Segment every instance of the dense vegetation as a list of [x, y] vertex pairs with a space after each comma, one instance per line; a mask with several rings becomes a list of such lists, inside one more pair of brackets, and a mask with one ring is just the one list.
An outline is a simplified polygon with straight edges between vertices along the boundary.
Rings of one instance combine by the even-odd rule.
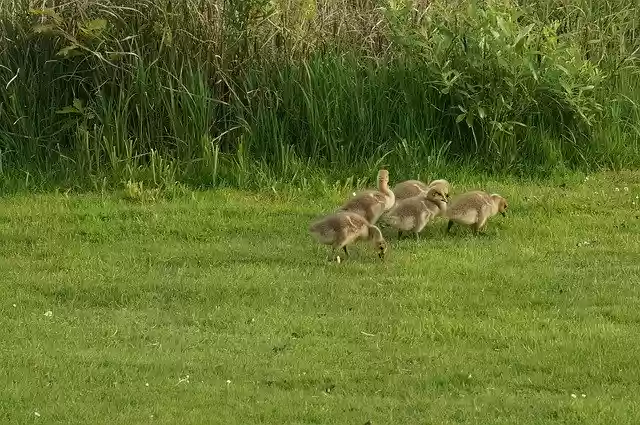
[[0, 174], [27, 179], [39, 176], [105, 184], [133, 180], [165, 185], [178, 181], [209, 185], [222, 181], [240, 186], [270, 184], [279, 180], [303, 184], [312, 176], [328, 173], [339, 179], [383, 165], [393, 167], [397, 177], [441, 170], [448, 164], [462, 164], [491, 171], [534, 172], [563, 167], [624, 167], [640, 165], [638, 51], [640, 47], [640, 12], [635, 4], [621, 0], [455, 1], [433, 0], [130, 0], [42, 1], [35, 10], [27, 0], [0, 0]]

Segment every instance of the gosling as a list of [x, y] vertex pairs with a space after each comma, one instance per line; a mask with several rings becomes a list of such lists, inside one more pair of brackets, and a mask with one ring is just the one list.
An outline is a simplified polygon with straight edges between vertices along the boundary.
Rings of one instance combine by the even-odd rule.
[[400, 201], [384, 216], [384, 221], [392, 227], [398, 230], [398, 237], [401, 238], [404, 232], [413, 232], [418, 240], [419, 234], [429, 222], [437, 216], [445, 214], [447, 209], [447, 199], [442, 189], [436, 186], [430, 189], [425, 193], [406, 199]]
[[492, 194], [482, 191], [472, 191], [461, 195], [455, 198], [450, 204], [446, 213], [446, 218], [449, 220], [447, 228], [447, 233], [449, 233], [454, 223], [471, 226], [475, 234], [484, 229], [489, 218], [499, 213], [504, 217], [508, 208], [507, 200], [498, 194]]
[[341, 206], [338, 211], [353, 212], [365, 218], [371, 224], [375, 224], [383, 213], [391, 209], [395, 203], [395, 194], [388, 188], [389, 174], [387, 170], [382, 169], [378, 173], [378, 190], [369, 190], [358, 193]]
[[394, 194], [397, 201], [410, 198], [416, 196], [426, 193], [430, 188], [437, 187], [442, 191], [447, 199], [449, 199], [450, 183], [446, 180], [441, 179], [433, 181], [428, 185], [418, 180], [409, 180], [398, 183], [393, 189]]
[[369, 223], [364, 217], [352, 212], [341, 211], [329, 215], [313, 223], [309, 227], [309, 232], [319, 243], [331, 246], [330, 260], [336, 259], [340, 263], [340, 258], [336, 251], [343, 250], [346, 258], [349, 256], [347, 245], [360, 240], [368, 240], [372, 242], [378, 253], [379, 258], [383, 260], [387, 251], [387, 245], [379, 228]]

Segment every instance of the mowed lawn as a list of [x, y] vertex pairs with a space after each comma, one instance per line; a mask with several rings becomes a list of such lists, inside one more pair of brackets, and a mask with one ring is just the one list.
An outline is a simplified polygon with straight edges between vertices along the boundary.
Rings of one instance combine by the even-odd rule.
[[608, 174], [543, 184], [507, 182], [461, 183], [452, 180], [454, 193], [482, 187], [505, 195], [510, 203], [509, 217], [494, 216], [485, 235], [474, 237], [463, 227], [447, 237], [442, 219], [426, 230], [422, 241], [398, 240], [386, 229], [391, 252], [383, 263], [365, 242], [354, 247], [348, 262], [327, 264], [327, 249], [313, 242], [306, 229], [312, 219], [335, 208], [342, 197], [337, 194], [318, 199], [306, 194], [255, 194], [226, 191], [196, 192], [178, 199], [141, 203], [128, 201], [116, 194], [5, 195], [0, 201], [0, 424], [493, 424], [638, 424], [640, 413], [640, 173]]

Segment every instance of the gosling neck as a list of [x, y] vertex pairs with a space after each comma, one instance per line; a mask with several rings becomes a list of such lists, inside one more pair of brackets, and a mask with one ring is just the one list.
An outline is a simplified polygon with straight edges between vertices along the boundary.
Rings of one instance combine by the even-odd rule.
[[496, 215], [498, 213], [499, 209], [500, 202], [500, 198], [498, 195], [494, 194], [492, 195], [491, 196], [491, 201], [492, 215]]
[[381, 232], [379, 228], [377, 226], [373, 225], [369, 225], [368, 230], [368, 235], [369, 239], [376, 243], [383, 241], [383, 237]]
[[435, 205], [439, 208], [440, 211], [445, 212], [447, 208], [447, 203], [440, 199], [437, 199], [430, 196], [425, 196], [426, 201], [431, 203]]
[[445, 201], [438, 199], [439, 200], [435, 201], [438, 206], [438, 207], [442, 213], [446, 212], [447, 210], [448, 205]]
[[393, 192], [389, 189], [388, 184], [388, 180], [384, 178], [382, 178], [378, 180], [378, 190], [388, 196], [392, 196]]

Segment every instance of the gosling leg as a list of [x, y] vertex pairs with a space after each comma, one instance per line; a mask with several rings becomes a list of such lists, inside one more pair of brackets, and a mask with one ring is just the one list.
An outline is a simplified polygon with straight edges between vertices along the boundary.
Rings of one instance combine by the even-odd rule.
[[447, 229], [447, 233], [450, 233], [451, 232], [451, 228], [452, 228], [454, 224], [455, 223], [451, 220], [448, 221]]
[[338, 254], [340, 247], [339, 245], [333, 245], [330, 250], [328, 261], [330, 262], [337, 261], [337, 259], [339, 256]]
[[486, 215], [482, 215], [484, 216], [481, 216], [477, 223], [474, 224], [474, 232], [476, 235], [485, 229], [488, 220], [488, 216]]

